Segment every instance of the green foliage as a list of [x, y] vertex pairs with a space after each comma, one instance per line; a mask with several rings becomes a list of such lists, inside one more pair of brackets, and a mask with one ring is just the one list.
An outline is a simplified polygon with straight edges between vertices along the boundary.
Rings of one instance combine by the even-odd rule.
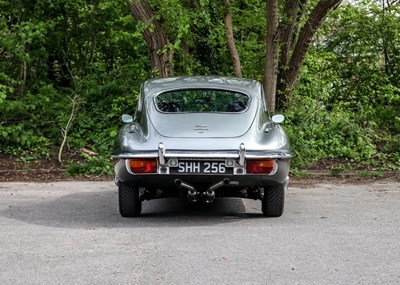
[[253, 0], [248, 0], [246, 1], [231, 1], [233, 17], [234, 32], [238, 51], [240, 55], [243, 75], [244, 77], [253, 78], [262, 81], [263, 72], [265, 67], [265, 42], [266, 28], [264, 20], [265, 16], [265, 1]]
[[113, 171], [110, 157], [98, 156], [85, 156], [84, 162], [78, 163], [70, 163], [67, 168], [66, 173], [70, 176], [81, 176], [85, 174], [102, 175], [112, 175]]
[[[69, 119], [71, 110], [71, 98], [79, 95], [79, 107], [67, 137], [66, 150], [74, 151], [86, 147], [98, 153], [95, 157], [84, 157], [84, 162], [69, 165], [68, 171], [71, 175], [112, 173], [110, 154], [122, 113], [133, 114], [141, 83], [153, 75], [149, 62], [149, 55], [142, 33], [149, 24], [137, 23], [130, 14], [125, 1], [95, 0], [38, 0], [34, 1], [0, 1], [0, 152], [19, 156], [21, 160], [52, 156], [57, 151], [63, 139], [61, 134]], [[285, 127], [290, 137], [295, 157], [293, 161], [294, 170], [301, 175], [301, 169], [320, 159], [342, 159], [350, 164], [373, 166], [379, 169], [400, 169], [400, 31], [400, 5], [387, 6], [387, 2], [351, 1], [335, 11], [324, 24], [313, 47], [308, 54], [301, 74], [301, 78], [287, 110], [283, 110], [287, 118]], [[229, 53], [227, 49], [223, 19], [227, 9], [221, 1], [149, 0], [171, 42], [168, 48], [174, 52], [174, 69], [176, 75], [232, 75]], [[239, 1], [231, 0], [235, 38], [241, 61], [244, 77], [262, 80], [265, 56], [265, 1], [253, 0]]]
[[351, 161], [367, 161], [373, 158], [376, 153], [376, 147], [373, 142], [371, 137], [373, 132], [365, 129], [356, 121], [355, 115], [348, 112], [342, 108], [336, 107], [329, 111], [323, 102], [318, 101], [305, 97], [301, 97], [297, 95], [291, 105], [287, 113], [288, 120], [287, 129], [292, 145], [295, 156], [294, 166], [300, 168], [308, 166], [317, 160], [323, 158], [345, 158]]
[[[168, 48], [174, 52], [174, 71], [176, 75], [232, 75], [232, 68], [230, 62], [229, 52], [227, 48], [224, 24], [224, 16], [227, 9], [222, 1], [214, 1], [204, 0], [200, 1], [160, 0], [149, 1], [156, 13], [155, 18], [162, 22], [164, 30], [171, 42]], [[247, 0], [245, 1], [230, 1], [233, 18], [237, 48], [240, 54], [244, 76], [261, 80], [264, 66], [264, 55], [265, 45], [264, 41], [265, 33], [265, 20], [259, 20], [265, 18], [265, 2], [257, 0]], [[139, 23], [140, 29], [151, 28], [148, 24]]]
[[98, 152], [109, 155], [111, 143], [116, 132], [121, 112], [133, 113], [136, 97], [131, 94], [147, 76], [146, 68], [145, 49], [140, 35], [124, 2], [69, 0], [41, 0], [33, 3], [19, 2], [12, 4], [8, 1], [1, 1], [0, 34], [0, 116], [0, 152], [13, 154], [24, 157], [28, 152], [36, 157], [51, 155], [54, 146], [60, 146], [62, 139], [61, 132], [69, 118], [71, 109], [69, 98], [79, 94], [81, 104], [67, 140], [68, 149], [89, 146]]
[[379, 178], [383, 177], [384, 172], [381, 168], [381, 170], [373, 171], [363, 170], [365, 171], [360, 171], [358, 174], [359, 177], [366, 178]]
[[64, 97], [55, 91], [53, 87], [48, 85], [40, 88], [35, 95], [29, 93], [21, 98], [15, 98], [8, 96], [0, 106], [0, 152], [22, 156], [29, 152], [37, 157], [44, 156], [48, 156], [51, 149], [52, 142], [50, 138], [57, 137], [59, 133], [60, 127], [57, 123], [57, 113], [61, 111], [65, 110], [63, 102]]
[[[342, 158], [352, 163], [382, 167], [386, 169], [398, 169], [400, 165], [400, 130], [399, 126], [400, 102], [400, 85], [397, 79], [400, 74], [392, 64], [400, 59], [399, 35], [394, 35], [393, 30], [400, 30], [400, 25], [395, 16], [397, 12], [382, 9], [374, 4], [360, 6], [347, 4], [328, 21], [319, 35], [321, 39], [308, 55], [301, 76], [301, 80], [287, 112], [288, 120], [288, 129], [296, 156], [293, 166], [302, 168], [321, 158]], [[382, 26], [382, 22], [390, 26]], [[386, 58], [390, 58], [390, 63]]]

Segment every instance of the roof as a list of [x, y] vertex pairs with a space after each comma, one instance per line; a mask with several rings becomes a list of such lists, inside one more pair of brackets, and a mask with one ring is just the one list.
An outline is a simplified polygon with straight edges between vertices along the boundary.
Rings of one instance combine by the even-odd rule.
[[143, 84], [143, 89], [146, 95], [150, 95], [151, 94], [156, 95], [163, 92], [178, 89], [203, 88], [223, 89], [237, 91], [242, 92], [247, 94], [260, 95], [260, 91], [261, 85], [258, 81], [249, 79], [230, 77], [208, 76], [186, 76], [182, 77], [172, 77], [153, 79], [146, 80]]

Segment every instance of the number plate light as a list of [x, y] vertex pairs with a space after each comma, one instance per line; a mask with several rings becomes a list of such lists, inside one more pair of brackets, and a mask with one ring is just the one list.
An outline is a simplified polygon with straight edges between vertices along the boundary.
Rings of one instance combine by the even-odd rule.
[[168, 165], [171, 167], [177, 167], [178, 165], [178, 159], [169, 159], [168, 161]]
[[234, 167], [235, 165], [235, 161], [231, 159], [229, 160], [225, 160], [225, 166], [228, 167]]

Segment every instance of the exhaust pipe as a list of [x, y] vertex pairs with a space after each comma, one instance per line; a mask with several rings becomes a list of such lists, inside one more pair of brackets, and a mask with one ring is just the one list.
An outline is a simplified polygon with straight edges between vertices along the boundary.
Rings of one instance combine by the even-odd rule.
[[221, 181], [211, 186], [206, 190], [209, 191], [213, 191], [225, 185], [226, 185], [230, 184], [230, 180], [227, 178], [226, 178]]
[[191, 185], [184, 182], [179, 179], [177, 179], [174, 181], [177, 186], [182, 187], [189, 190], [189, 191], [193, 192], [197, 192], [195, 188]]
[[225, 185], [226, 185], [230, 184], [230, 180], [227, 178], [226, 178], [221, 181], [211, 186], [207, 189], [206, 194], [208, 198], [208, 199], [206, 200], [211, 201], [215, 200], [215, 190]]
[[174, 181], [177, 186], [180, 187], [184, 188], [188, 190], [188, 195], [187, 197], [190, 202], [196, 202], [199, 194], [195, 188], [191, 185], [186, 183], [179, 179], [177, 179]]
[[[200, 193], [197, 191], [195, 187], [187, 183], [186, 183], [179, 179], [177, 179], [174, 181], [177, 186], [180, 187], [184, 188], [188, 190], [188, 194], [187, 197], [190, 202], [196, 202], [199, 198]], [[221, 181], [208, 187], [204, 194], [205, 194], [205, 201], [207, 202], [211, 202], [215, 200], [215, 190], [223, 186], [227, 185], [231, 183], [229, 179], [227, 178], [226, 178]]]

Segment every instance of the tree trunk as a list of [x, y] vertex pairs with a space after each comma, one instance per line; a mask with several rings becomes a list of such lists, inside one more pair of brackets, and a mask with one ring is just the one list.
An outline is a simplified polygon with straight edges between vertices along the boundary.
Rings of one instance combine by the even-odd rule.
[[279, 32], [280, 49], [278, 70], [277, 83], [277, 90], [281, 91], [283, 87], [282, 86], [282, 82], [287, 75], [287, 71], [289, 66], [290, 54], [291, 50], [292, 50], [297, 39], [300, 21], [304, 18], [306, 7], [308, 0], [287, 0], [284, 10], [284, 20], [280, 24], [278, 28]]
[[226, 9], [226, 12], [224, 16], [224, 23], [226, 35], [227, 44], [233, 66], [233, 70], [236, 77], [242, 77], [241, 64], [239, 54], [237, 50], [234, 37], [233, 32], [232, 13], [230, 7], [230, 0], [224, 0], [224, 4]]
[[277, 106], [280, 110], [288, 106], [291, 93], [298, 79], [301, 67], [304, 61], [306, 53], [309, 48], [313, 38], [316, 32], [330, 11], [338, 7], [342, 0], [320, 0], [317, 4], [311, 12], [311, 13], [304, 25], [301, 29], [289, 61], [287, 66], [280, 65], [280, 68], [286, 68], [281, 73], [284, 75], [280, 78], [279, 87], [277, 91]]
[[169, 40], [161, 25], [160, 21], [155, 19], [153, 10], [147, 0], [137, 0], [128, 3], [128, 6], [134, 18], [138, 21], [145, 22], [148, 26], [143, 32], [144, 39], [150, 52], [151, 62], [151, 66], [156, 69], [161, 77], [171, 76], [173, 73], [173, 67], [172, 62], [173, 56], [173, 52], [169, 46], [170, 44]]
[[[268, 106], [270, 111], [274, 112], [275, 108], [282, 109], [288, 106], [291, 93], [297, 82], [302, 64], [316, 32], [330, 11], [338, 7], [342, 0], [320, 0], [310, 13], [308, 19], [304, 19], [307, 9], [308, 0], [286, 0], [284, 8], [283, 17], [278, 26], [278, 0], [268, 0], [266, 6], [267, 32], [266, 45], [266, 61], [264, 75], [264, 88]], [[300, 23], [304, 23], [301, 28]]]
[[278, 25], [278, 0], [266, 0], [266, 11], [267, 31], [266, 46], [266, 61], [264, 75], [264, 88], [266, 99], [267, 104], [270, 112], [274, 112], [275, 108], [276, 91], [277, 77], [277, 68], [278, 64], [277, 57], [279, 48], [277, 39]]
[[18, 85], [18, 92], [20, 96], [24, 95], [25, 91], [25, 87], [27, 75], [27, 63], [26, 61], [22, 61], [20, 64], [20, 70], [18, 80], [19, 87]]

